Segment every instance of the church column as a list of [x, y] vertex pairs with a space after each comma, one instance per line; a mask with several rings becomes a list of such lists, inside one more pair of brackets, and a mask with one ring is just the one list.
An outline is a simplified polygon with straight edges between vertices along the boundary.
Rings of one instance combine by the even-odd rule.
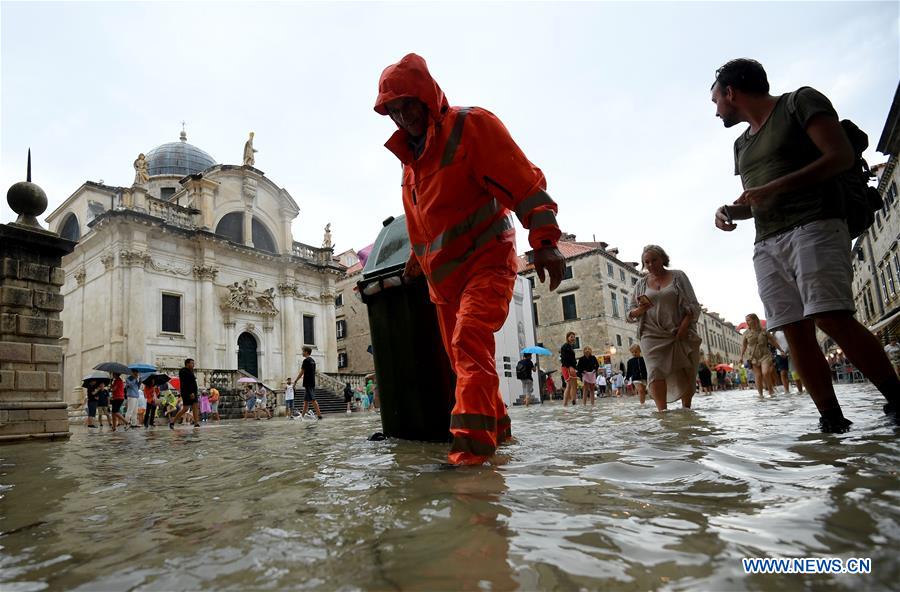
[[324, 337], [322, 341], [323, 352], [325, 355], [325, 368], [322, 372], [337, 372], [337, 366], [336, 315], [335, 306], [334, 281], [334, 276], [327, 272], [323, 272], [324, 289], [321, 295], [321, 301], [323, 306], [324, 330]]
[[125, 342], [124, 360], [119, 360], [126, 364], [140, 362], [153, 363], [146, 357], [146, 331], [147, 321], [145, 309], [145, 293], [146, 289], [145, 266], [150, 260], [150, 255], [144, 251], [135, 249], [120, 251], [120, 261], [125, 267], [126, 275], [124, 279], [126, 283], [123, 292], [127, 301], [123, 309], [124, 324], [123, 329], [123, 338]]
[[244, 244], [253, 247], [252, 238], [252, 220], [255, 202], [257, 194], [257, 181], [245, 173], [242, 183], [242, 197], [245, 209], [244, 224]]
[[283, 254], [291, 255], [293, 252], [293, 238], [291, 226], [293, 216], [296, 216], [295, 212], [283, 209], [279, 212], [281, 213], [282, 227], [282, 240], [284, 246], [282, 250]]
[[251, 247], [253, 246], [252, 237], [252, 225], [253, 211], [252, 207], [247, 207], [249, 208], [245, 208], [244, 221], [244, 244]]
[[271, 337], [273, 329], [272, 319], [267, 317], [263, 323], [263, 338], [262, 349], [259, 360], [259, 373], [263, 380], [272, 382], [272, 386], [277, 388], [276, 385], [280, 384], [284, 377], [276, 377], [275, 370], [269, 362], [273, 358], [272, 353]]
[[194, 277], [200, 282], [200, 306], [199, 333], [197, 343], [197, 365], [201, 368], [211, 369], [216, 367], [216, 340], [215, 311], [217, 304], [215, 297], [214, 284], [218, 269], [212, 265], [204, 263], [193, 268]]
[[223, 368], [226, 369], [237, 369], [237, 345], [235, 331], [235, 321], [226, 318], [225, 322], [226, 336], [225, 358]]
[[291, 280], [278, 285], [278, 289], [282, 297], [281, 306], [281, 316], [283, 364], [283, 376], [294, 375], [300, 370], [295, 368], [297, 353], [297, 345], [299, 338], [294, 307], [294, 297], [296, 289]]

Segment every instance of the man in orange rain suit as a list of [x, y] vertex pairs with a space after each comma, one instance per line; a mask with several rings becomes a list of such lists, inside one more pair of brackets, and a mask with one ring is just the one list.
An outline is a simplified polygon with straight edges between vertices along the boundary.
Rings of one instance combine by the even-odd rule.
[[450, 429], [454, 438], [448, 458], [452, 464], [481, 464], [491, 457], [500, 443], [511, 436], [510, 422], [499, 389], [493, 334], [501, 328], [507, 316], [517, 271], [514, 228], [508, 213], [514, 212], [529, 233], [529, 241], [534, 251], [534, 266], [542, 283], [547, 272], [554, 291], [562, 279], [564, 260], [556, 245], [561, 233], [556, 222], [557, 205], [544, 190], [547, 184], [541, 171], [528, 160], [499, 119], [485, 109], [452, 107], [420, 56], [411, 53], [382, 72], [374, 111], [391, 117], [399, 129], [385, 144], [403, 163], [402, 193], [411, 250], [404, 274], [411, 277], [424, 272], [436, 308], [442, 337], [457, 379]]

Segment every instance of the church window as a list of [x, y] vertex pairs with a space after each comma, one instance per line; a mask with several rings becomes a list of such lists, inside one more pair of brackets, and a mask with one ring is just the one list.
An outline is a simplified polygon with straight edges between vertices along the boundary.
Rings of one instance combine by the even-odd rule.
[[315, 345], [315, 338], [314, 323], [315, 317], [310, 315], [303, 315], [303, 341], [304, 345]]
[[273, 237], [266, 227], [258, 218], [254, 217], [251, 224], [252, 230], [252, 240], [254, 248], [273, 253], [277, 253], [278, 251]]
[[162, 331], [168, 333], [182, 333], [181, 324], [181, 295], [165, 294], [162, 294]]
[[169, 201], [171, 197], [175, 194], [176, 190], [174, 187], [164, 187], [160, 189], [160, 198], [165, 201]]
[[73, 241], [78, 241], [80, 238], [80, 230], [78, 220], [75, 215], [70, 213], [66, 218], [59, 233], [61, 237]]
[[240, 244], [244, 244], [243, 229], [244, 212], [231, 212], [223, 217], [216, 226], [215, 234], [222, 236], [234, 243]]

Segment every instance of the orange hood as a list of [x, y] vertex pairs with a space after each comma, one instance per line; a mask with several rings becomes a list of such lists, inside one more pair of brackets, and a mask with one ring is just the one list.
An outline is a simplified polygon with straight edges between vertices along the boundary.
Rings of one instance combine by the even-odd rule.
[[388, 115], [385, 104], [395, 99], [405, 97], [414, 97], [425, 103], [429, 111], [429, 117], [435, 121], [440, 120], [449, 108], [449, 103], [444, 93], [429, 72], [425, 60], [417, 54], [411, 53], [403, 57], [400, 61], [385, 68], [380, 77], [378, 87], [378, 94], [374, 108], [376, 112], [382, 115]]

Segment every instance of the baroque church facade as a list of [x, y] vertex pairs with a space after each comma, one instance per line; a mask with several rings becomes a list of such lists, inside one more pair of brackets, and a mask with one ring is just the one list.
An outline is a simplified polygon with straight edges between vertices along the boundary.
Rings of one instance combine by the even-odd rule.
[[135, 177], [132, 187], [118, 187], [87, 181], [47, 217], [50, 229], [78, 243], [76, 249], [62, 261], [67, 276], [62, 291], [64, 298], [64, 392], [68, 401], [75, 402], [82, 377], [101, 361], [148, 362], [164, 368], [180, 367], [186, 357], [194, 358], [199, 369], [243, 369], [274, 389], [298, 372], [302, 347], [309, 344], [321, 372], [337, 370], [335, 331], [335, 283], [345, 268], [333, 258], [328, 229], [321, 248], [295, 241], [290, 228], [300, 209], [291, 195], [256, 168], [252, 134], [245, 145], [243, 165], [218, 164], [208, 153], [188, 143], [183, 130], [179, 141], [163, 144], [134, 161]]

